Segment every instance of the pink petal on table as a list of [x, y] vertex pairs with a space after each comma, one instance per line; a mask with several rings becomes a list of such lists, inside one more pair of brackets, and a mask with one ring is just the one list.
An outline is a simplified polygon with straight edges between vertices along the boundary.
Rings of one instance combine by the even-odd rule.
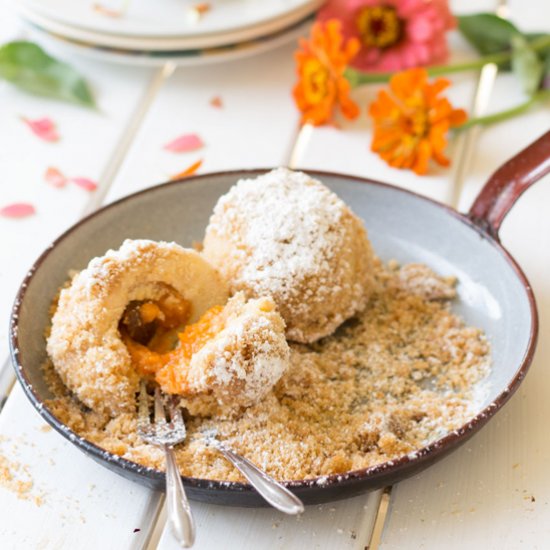
[[57, 188], [62, 188], [68, 183], [68, 179], [59, 169], [49, 166], [44, 174], [44, 180], [51, 185]]
[[180, 136], [163, 147], [166, 149], [173, 152], [186, 152], [196, 150], [202, 148], [204, 144], [200, 137], [196, 134], [187, 134]]
[[97, 183], [87, 178], [81, 177], [74, 177], [69, 180], [70, 181], [74, 183], [80, 187], [86, 190], [91, 192], [96, 190], [98, 186]]
[[211, 98], [210, 102], [209, 102], [212, 107], [220, 109], [223, 108], [223, 101], [221, 97], [220, 96], [216, 96], [212, 98]]
[[0, 216], [11, 218], [21, 218], [29, 216], [34, 214], [35, 210], [34, 206], [28, 203], [14, 203], [1, 208], [0, 209]]
[[20, 117], [28, 126], [35, 135], [44, 141], [53, 142], [57, 141], [61, 138], [57, 132], [55, 123], [51, 119], [47, 118], [43, 118], [34, 120], [29, 119], [25, 117]]

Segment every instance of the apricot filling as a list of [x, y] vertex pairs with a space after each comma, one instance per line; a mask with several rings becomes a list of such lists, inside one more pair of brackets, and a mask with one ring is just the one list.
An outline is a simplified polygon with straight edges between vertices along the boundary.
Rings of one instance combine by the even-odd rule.
[[192, 312], [191, 304], [170, 287], [164, 285], [163, 292], [156, 301], [142, 300], [132, 301], [128, 304], [119, 324], [119, 329], [126, 345], [130, 340], [158, 353], [164, 353], [173, 349], [177, 342], [177, 332], [187, 324]]
[[178, 334], [179, 346], [166, 356], [168, 360], [156, 374], [156, 379], [164, 391], [168, 393], [187, 393], [189, 386], [187, 380], [187, 371], [186, 367], [194, 354], [198, 352], [224, 328], [225, 320], [222, 314], [224, 306], [213, 306], [196, 323], [186, 326], [184, 330]]
[[129, 303], [121, 320], [119, 327], [123, 341], [129, 352], [133, 366], [141, 376], [153, 376], [166, 393], [185, 393], [188, 387], [186, 379], [186, 367], [195, 353], [196, 353], [225, 327], [222, 316], [223, 306], [213, 306], [194, 324], [186, 324], [191, 314], [190, 303], [173, 293], [168, 293], [155, 301], [134, 301]]

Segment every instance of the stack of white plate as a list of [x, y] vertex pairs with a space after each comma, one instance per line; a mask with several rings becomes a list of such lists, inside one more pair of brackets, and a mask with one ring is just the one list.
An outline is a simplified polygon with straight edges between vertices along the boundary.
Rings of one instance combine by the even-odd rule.
[[289, 42], [304, 34], [314, 11], [322, 4], [324, 0], [211, 0], [207, 3], [194, 0], [108, 0], [101, 2], [90, 0], [14, 0], [15, 8], [34, 33], [72, 48], [80, 53], [109, 61], [145, 65], [158, 65], [171, 61], [179, 65], [191, 65], [222, 61], [261, 52]]

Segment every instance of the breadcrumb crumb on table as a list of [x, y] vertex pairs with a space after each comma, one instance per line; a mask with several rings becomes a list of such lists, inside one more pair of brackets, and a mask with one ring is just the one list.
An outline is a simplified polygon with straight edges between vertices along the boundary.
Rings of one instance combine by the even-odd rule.
[[15, 494], [19, 499], [31, 501], [38, 506], [42, 506], [44, 502], [43, 495], [37, 494], [34, 490], [34, 482], [27, 466], [17, 461], [13, 460], [0, 453], [0, 486]]

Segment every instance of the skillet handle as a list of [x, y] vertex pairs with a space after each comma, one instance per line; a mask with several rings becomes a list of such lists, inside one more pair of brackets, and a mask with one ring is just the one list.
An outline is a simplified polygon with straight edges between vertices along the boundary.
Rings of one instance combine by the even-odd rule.
[[540, 179], [550, 171], [550, 131], [547, 132], [504, 164], [493, 173], [475, 200], [469, 211], [468, 216], [474, 223], [497, 240], [499, 229], [504, 218], [523, 192]]

